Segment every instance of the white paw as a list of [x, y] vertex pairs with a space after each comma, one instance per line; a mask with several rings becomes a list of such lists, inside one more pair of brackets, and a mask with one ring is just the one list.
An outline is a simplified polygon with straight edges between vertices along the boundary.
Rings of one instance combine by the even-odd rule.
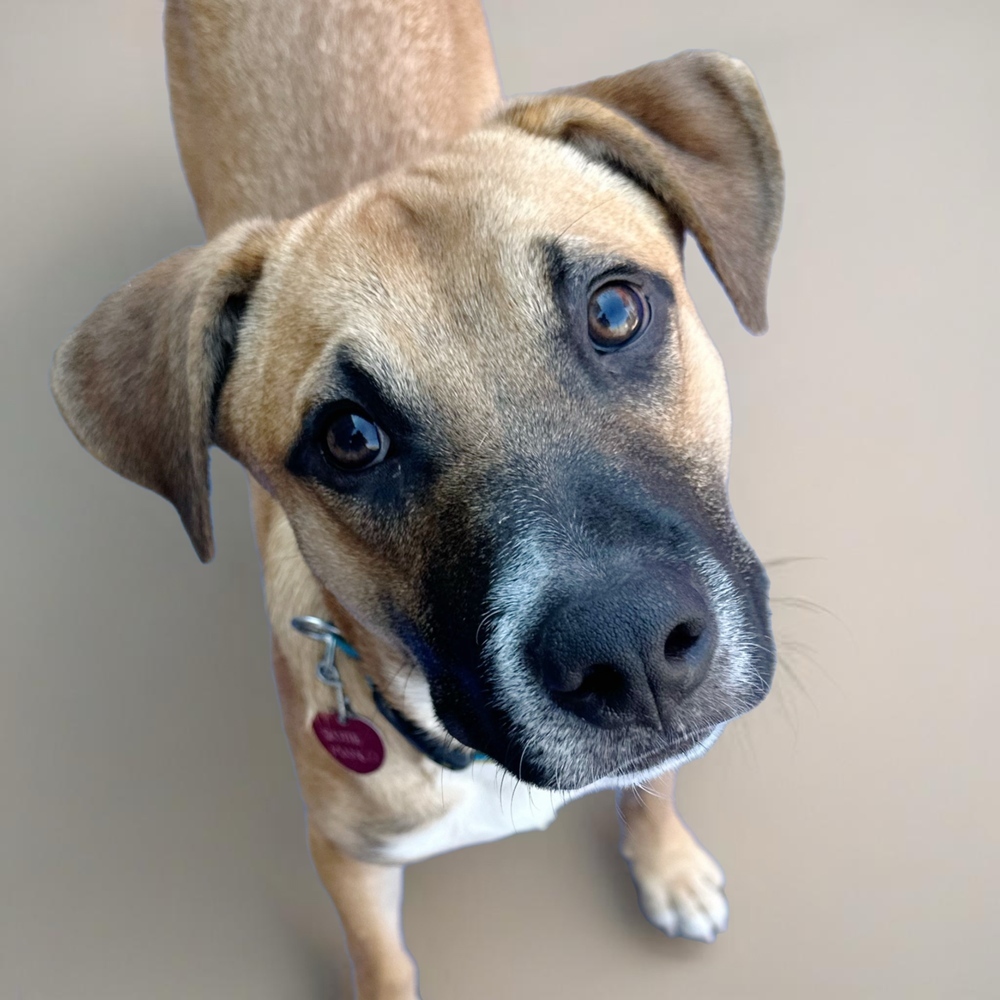
[[728, 904], [723, 890], [724, 874], [715, 860], [693, 841], [661, 859], [658, 864], [632, 865], [632, 873], [637, 889], [641, 908], [650, 922], [671, 937], [681, 937], [710, 943], [726, 928], [728, 917]]

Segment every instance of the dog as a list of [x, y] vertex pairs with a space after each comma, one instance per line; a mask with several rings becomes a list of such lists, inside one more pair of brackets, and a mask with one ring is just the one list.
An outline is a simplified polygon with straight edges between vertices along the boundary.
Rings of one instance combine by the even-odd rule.
[[167, 0], [165, 34], [172, 108], [183, 167], [210, 241], [170, 257], [108, 296], [58, 350], [51, 375], [54, 397], [74, 435], [106, 466], [173, 502], [200, 558], [213, 556], [207, 456], [216, 444], [248, 470], [284, 721], [307, 810], [311, 855], [344, 923], [358, 993], [364, 1000], [417, 997], [417, 974], [399, 930], [403, 866], [444, 851], [547, 825], [564, 802], [598, 788], [617, 788], [626, 857], [645, 913], [665, 933], [712, 941], [728, 920], [722, 872], [675, 813], [675, 769], [707, 750], [729, 721], [756, 706], [770, 689], [775, 658], [764, 569], [733, 520], [727, 490], [731, 419], [723, 367], [686, 291], [681, 256], [686, 233], [695, 237], [747, 329], [764, 331], [766, 286], [784, 199], [780, 154], [761, 94], [747, 66], [720, 53], [696, 51], [550, 94], [502, 103], [484, 18], [473, 0]]

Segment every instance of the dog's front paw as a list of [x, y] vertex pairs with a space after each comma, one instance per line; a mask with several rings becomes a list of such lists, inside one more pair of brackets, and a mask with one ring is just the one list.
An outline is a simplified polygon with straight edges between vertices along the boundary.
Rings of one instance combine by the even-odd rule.
[[728, 905], [723, 889], [724, 875], [720, 865], [689, 835], [651, 858], [633, 860], [630, 864], [642, 911], [650, 922], [671, 937], [682, 937], [710, 943], [727, 927]]

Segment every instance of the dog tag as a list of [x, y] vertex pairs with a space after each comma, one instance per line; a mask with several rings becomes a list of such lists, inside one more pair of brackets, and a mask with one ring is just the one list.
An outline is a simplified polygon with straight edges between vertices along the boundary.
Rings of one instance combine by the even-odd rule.
[[346, 695], [336, 660], [337, 649], [342, 649], [354, 659], [358, 658], [357, 652], [346, 643], [340, 630], [330, 622], [310, 616], [294, 618], [291, 623], [299, 632], [324, 644], [324, 651], [317, 665], [317, 678], [336, 693], [337, 709], [334, 713], [320, 712], [313, 720], [312, 728], [319, 742], [341, 765], [357, 773], [366, 774], [376, 770], [383, 762], [385, 754], [384, 744], [378, 730], [367, 720], [353, 713]]
[[366, 774], [375, 770], [382, 764], [385, 754], [384, 744], [376, 728], [366, 720], [358, 716], [348, 715], [342, 719], [337, 713], [320, 713], [313, 719], [313, 730], [320, 743], [341, 765], [357, 773]]

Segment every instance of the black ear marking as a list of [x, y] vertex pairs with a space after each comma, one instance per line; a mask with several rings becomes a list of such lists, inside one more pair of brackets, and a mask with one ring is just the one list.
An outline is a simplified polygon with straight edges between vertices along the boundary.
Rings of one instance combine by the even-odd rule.
[[213, 438], [217, 421], [218, 409], [222, 391], [236, 357], [239, 334], [249, 301], [248, 292], [242, 291], [230, 294], [205, 333], [205, 343], [213, 373], [213, 377], [209, 411], [209, 427]]

